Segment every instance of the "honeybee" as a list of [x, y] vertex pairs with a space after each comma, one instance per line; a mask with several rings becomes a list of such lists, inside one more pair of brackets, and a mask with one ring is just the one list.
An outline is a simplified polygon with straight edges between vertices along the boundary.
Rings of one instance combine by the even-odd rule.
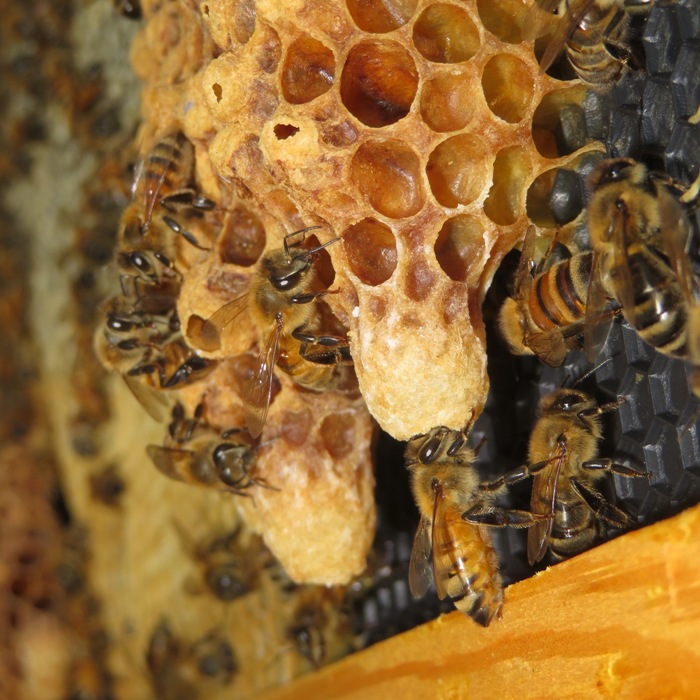
[[117, 508], [120, 506], [121, 498], [126, 488], [125, 482], [117, 466], [112, 464], [91, 475], [89, 480], [90, 486], [90, 492], [93, 499], [102, 503], [110, 507]]
[[495, 616], [500, 617], [503, 604], [502, 580], [498, 568], [498, 563], [488, 527], [510, 525], [518, 527], [529, 527], [533, 521], [531, 514], [522, 511], [506, 510], [495, 505], [493, 490], [481, 489], [478, 474], [474, 466], [476, 455], [467, 445], [468, 428], [458, 432], [440, 426], [427, 434], [413, 438], [406, 447], [406, 463], [410, 472], [412, 491], [422, 517], [414, 541], [409, 566], [409, 586], [414, 598], [422, 597], [429, 588], [431, 580], [431, 567], [437, 593], [441, 600], [449, 595], [457, 609], [487, 627]]
[[689, 261], [690, 225], [683, 209], [668, 180], [650, 173], [644, 165], [633, 160], [620, 158], [601, 162], [591, 175], [590, 182], [592, 193], [588, 207], [588, 227], [594, 251], [586, 313], [585, 347], [590, 360], [597, 356], [607, 336], [610, 318], [602, 311], [612, 297], [619, 304], [625, 318], [645, 342], [664, 354], [675, 357], [685, 357], [688, 352], [688, 322], [689, 306], [694, 300], [693, 281]]
[[[161, 226], [152, 227], [154, 214], [158, 206], [172, 212], [187, 209], [199, 214], [214, 208], [214, 203], [188, 186], [192, 176], [194, 161], [194, 149], [192, 144], [181, 132], [163, 137], [140, 163], [132, 189], [132, 200], [123, 212], [118, 233], [118, 245], [117, 262], [124, 275], [135, 276], [148, 283], [157, 284], [162, 278], [174, 275], [174, 245], [163, 235]], [[172, 231], [183, 236], [191, 245], [207, 250], [198, 243], [196, 238], [171, 217], [163, 217], [163, 223]]]
[[536, 235], [535, 226], [530, 226], [526, 232], [515, 282], [515, 296], [505, 300], [499, 315], [499, 327], [512, 352], [519, 355], [535, 354], [543, 361], [553, 367], [561, 365], [568, 350], [579, 345], [583, 329], [593, 253], [588, 250], [554, 261], [552, 254], [545, 255], [532, 274]]
[[593, 86], [607, 85], [618, 78], [628, 63], [635, 60], [626, 43], [632, 15], [648, 11], [654, 0], [536, 0], [527, 15], [524, 24], [525, 39], [533, 39], [537, 37], [546, 21], [550, 19], [551, 13], [557, 11], [560, 17], [553, 36], [540, 61], [541, 70], [546, 71], [564, 48], [570, 63], [581, 80]]
[[176, 404], [173, 410], [173, 420], [170, 424], [164, 446], [147, 445], [147, 454], [158, 470], [171, 479], [208, 488], [214, 488], [242, 495], [248, 495], [247, 491], [254, 486], [274, 488], [264, 480], [253, 476], [255, 464], [255, 448], [247, 441], [232, 438], [242, 432], [237, 428], [220, 433], [207, 424], [201, 417], [202, 405], [198, 406], [194, 418], [186, 419], [181, 404]]
[[339, 377], [338, 365], [351, 361], [347, 339], [333, 335], [316, 335], [309, 331], [313, 324], [315, 302], [332, 291], [313, 291], [317, 277], [313, 266], [320, 250], [340, 240], [336, 239], [309, 249], [302, 248], [307, 232], [318, 227], [311, 227], [285, 235], [283, 248], [270, 251], [262, 258], [251, 290], [221, 307], [206, 321], [193, 314], [188, 325], [188, 336], [204, 351], [215, 351], [221, 347], [221, 334], [245, 309], [249, 310], [264, 339], [251, 381], [244, 394], [247, 430], [256, 439], [263, 430], [271, 401], [274, 371], [276, 364], [302, 387], [316, 391], [331, 390], [337, 384]]
[[103, 327], [97, 329], [94, 348], [98, 357], [105, 368], [119, 372], [137, 399], [154, 419], [162, 421], [164, 410], [170, 405], [170, 401], [159, 393], [163, 390], [175, 389], [199, 380], [211, 371], [216, 363], [199, 356], [187, 346], [179, 333], [174, 330], [179, 326], [170, 318], [162, 322], [136, 309], [129, 309], [124, 297], [116, 297], [109, 301], [112, 311], [107, 313], [106, 322]]
[[606, 472], [632, 478], [649, 478], [649, 474], [598, 456], [598, 443], [602, 435], [600, 416], [619, 407], [623, 399], [600, 405], [585, 392], [570, 387], [554, 391], [541, 399], [538, 411], [538, 419], [533, 429], [529, 443], [528, 464], [485, 486], [486, 489], [496, 489], [534, 475], [530, 507], [534, 516], [540, 516], [533, 523], [528, 532], [528, 559], [531, 566], [542, 560], [548, 549], [556, 560], [567, 558], [590, 547], [602, 533], [602, 522], [617, 528], [627, 527], [631, 522], [628, 515], [608, 501], [596, 487]]
[[[207, 590], [218, 599], [224, 602], [230, 602], [254, 590], [257, 586], [262, 568], [270, 559], [269, 553], [265, 548], [260, 537], [254, 535], [249, 544], [244, 547], [240, 542], [240, 527], [225, 535], [204, 543], [195, 543], [181, 524], [173, 522], [187, 552], [193, 557], [200, 567], [203, 582]], [[192, 582], [188, 582], [187, 589], [190, 593], [199, 593], [201, 588]]]
[[164, 700], [192, 700], [201, 696], [198, 691], [210, 681], [219, 684], [229, 684], [238, 669], [232, 646], [216, 631], [212, 631], [191, 645], [184, 644], [173, 635], [165, 621], [161, 621], [154, 630], [151, 636], [146, 653], [146, 660], [155, 697]]
[[286, 635], [293, 645], [294, 649], [316, 669], [320, 668], [326, 661], [326, 642], [324, 629], [327, 622], [322, 607], [318, 604], [301, 604], [294, 613], [293, 619], [286, 629]]

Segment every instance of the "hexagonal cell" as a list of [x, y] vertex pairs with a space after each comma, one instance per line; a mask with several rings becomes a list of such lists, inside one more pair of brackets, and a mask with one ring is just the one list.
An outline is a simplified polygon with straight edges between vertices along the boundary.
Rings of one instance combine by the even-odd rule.
[[[671, 496], [672, 492], [672, 485], [677, 483], [684, 477], [683, 463], [678, 442], [675, 436], [675, 428], [659, 418], [654, 417], [650, 425], [644, 450], [648, 470], [654, 474], [653, 487], [666, 495]], [[663, 479], [666, 483], [654, 483], [658, 479]]]
[[550, 206], [554, 219], [558, 225], [564, 225], [572, 221], [580, 214], [583, 207], [583, 193], [581, 187], [581, 178], [576, 171], [563, 168], [558, 171], [550, 197]]
[[235, 38], [242, 44], [246, 44], [255, 31], [256, 21], [256, 13], [255, 0], [239, 0], [234, 3], [232, 15], [230, 20]]
[[[332, 260], [326, 248], [317, 251], [315, 255], [314, 263], [313, 267], [321, 286], [325, 289], [331, 286], [335, 279], [335, 270], [333, 266]], [[303, 248], [307, 250], [318, 248], [321, 244], [315, 234], [306, 237], [304, 241]]]
[[656, 353], [648, 344], [643, 341], [637, 332], [626, 323], [621, 325], [621, 331], [624, 349], [624, 354], [629, 365], [644, 372], [648, 372]]
[[502, 225], [509, 225], [515, 222], [522, 213], [522, 194], [526, 182], [529, 178], [531, 173], [531, 163], [527, 152], [519, 147], [513, 147], [500, 151], [496, 156], [493, 171], [493, 184], [487, 198], [484, 203], [484, 213], [495, 223]]
[[648, 433], [649, 427], [654, 419], [654, 409], [648, 382], [642, 380], [635, 383], [629, 392], [620, 392], [629, 395], [624, 403], [619, 406], [618, 412], [622, 434], [639, 441], [644, 440]]
[[581, 85], [571, 88], [553, 91], [544, 96], [534, 113], [532, 125], [532, 134], [535, 145], [540, 154], [548, 158], [554, 158], [572, 153], [586, 143], [587, 139], [586, 126], [581, 106], [587, 92], [585, 86]]
[[488, 106], [494, 114], [509, 123], [518, 123], [528, 116], [535, 85], [535, 77], [533, 73], [533, 68], [515, 56], [504, 54], [499, 54], [492, 58], [484, 67], [482, 78], [482, 87]]
[[477, 10], [482, 23], [485, 29], [505, 43], [516, 44], [523, 41], [522, 28], [527, 10], [527, 5], [520, 3], [514, 3], [510, 0], [477, 0]]
[[553, 168], [539, 175], [533, 182], [527, 192], [526, 203], [526, 207], [527, 215], [534, 224], [538, 226], [551, 228], [556, 226], [556, 220], [551, 208], [551, 195], [559, 169]]
[[490, 162], [490, 149], [478, 139], [471, 135], [465, 134], [452, 137], [444, 141], [435, 148], [429, 158], [426, 171], [432, 192], [438, 202], [444, 206], [453, 208], [474, 201], [480, 194], [486, 185], [491, 173]]
[[425, 83], [422, 89], [420, 108], [423, 119], [430, 128], [437, 132], [455, 131], [465, 128], [475, 114], [477, 103], [474, 99], [472, 83], [467, 75], [461, 74], [445, 73], [437, 76]]
[[364, 283], [371, 286], [377, 286], [388, 280], [393, 273], [397, 263], [396, 239], [391, 229], [384, 224], [372, 218], [365, 218], [347, 229], [342, 235], [343, 243], [351, 271]]
[[347, 9], [358, 27], [364, 31], [372, 33], [384, 33], [392, 31], [406, 24], [412, 18], [419, 0], [346, 0]]
[[416, 49], [429, 61], [440, 63], [457, 63], [466, 61], [473, 57], [480, 48], [480, 39], [478, 29], [467, 13], [461, 8], [451, 5], [436, 3], [426, 8], [415, 23], [413, 31], [413, 39]]
[[349, 53], [341, 75], [340, 94], [343, 103], [350, 113], [368, 127], [383, 127], [397, 122], [408, 114], [416, 94], [418, 86], [418, 75], [414, 61], [408, 52], [396, 42], [371, 40], [362, 42], [353, 47]]
[[433, 271], [423, 258], [412, 257], [407, 267], [405, 278], [405, 290], [408, 297], [413, 300], [419, 302], [424, 301], [430, 294], [435, 284], [436, 280], [435, 275]]
[[[485, 251], [485, 245], [483, 228], [481, 223], [473, 217], [468, 215], [459, 215], [446, 220], [439, 233], [434, 247], [436, 258], [442, 269], [452, 280], [472, 283], [478, 280], [470, 280], [470, 269], [475, 261], [482, 261]], [[483, 266], [479, 263], [477, 279]]]
[[392, 218], [401, 218], [410, 216], [421, 210], [425, 201], [425, 195], [419, 158], [412, 149], [400, 141], [395, 140], [367, 141], [356, 151], [351, 164], [351, 178], [364, 197], [377, 212]]
[[334, 82], [335, 72], [335, 59], [332, 51], [317, 40], [307, 35], [302, 35], [289, 45], [282, 66], [280, 79], [283, 96], [289, 102], [293, 104], [303, 104], [309, 102], [328, 91]]
[[675, 425], [683, 409], [690, 398], [690, 394], [683, 361], [671, 358], [668, 365], [668, 369], [661, 374], [649, 375], [649, 381], [650, 391], [656, 415]]
[[245, 206], [239, 205], [227, 214], [217, 243], [220, 258], [223, 263], [230, 263], [245, 267], [255, 264], [263, 252], [266, 242], [265, 228], [259, 218]]
[[345, 413], [332, 413], [324, 417], [319, 430], [319, 435], [326, 450], [334, 459], [341, 459], [350, 454], [354, 448], [356, 427], [355, 421], [352, 416]]

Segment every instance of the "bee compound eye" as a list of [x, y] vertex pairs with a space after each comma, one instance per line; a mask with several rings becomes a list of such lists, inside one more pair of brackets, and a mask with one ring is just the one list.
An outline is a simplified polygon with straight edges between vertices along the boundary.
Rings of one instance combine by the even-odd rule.
[[121, 317], [111, 314], [107, 318], [107, 326], [111, 331], [118, 332], [127, 332], [131, 331], [134, 327], [133, 323]]
[[187, 361], [186, 363], [192, 372], [206, 369], [210, 363], [206, 359], [201, 357], [198, 355], [192, 355]]
[[130, 261], [133, 266], [140, 271], [148, 273], [152, 270], [152, 266], [148, 260], [143, 254], [139, 253], [133, 253], [130, 258]]
[[213, 460], [220, 480], [227, 485], [233, 487], [239, 487], [244, 480], [246, 473], [244, 461], [243, 447], [229, 443], [221, 443], [213, 450]]
[[223, 600], [228, 601], [233, 600], [245, 594], [249, 591], [249, 587], [237, 576], [237, 572], [230, 567], [224, 567], [212, 572], [209, 578], [209, 583], [210, 587], [217, 597]]
[[293, 289], [298, 286], [303, 276], [304, 270], [295, 270], [287, 274], [272, 277], [271, 279], [273, 286], [280, 291], [283, 291]]
[[582, 397], [577, 394], [565, 394], [556, 401], [555, 406], [563, 410], [571, 410], [575, 406], [582, 403], [583, 401]]
[[432, 463], [437, 457], [442, 441], [442, 437], [438, 435], [433, 435], [426, 440], [421, 447], [418, 453], [418, 457], [421, 463], [426, 464]]

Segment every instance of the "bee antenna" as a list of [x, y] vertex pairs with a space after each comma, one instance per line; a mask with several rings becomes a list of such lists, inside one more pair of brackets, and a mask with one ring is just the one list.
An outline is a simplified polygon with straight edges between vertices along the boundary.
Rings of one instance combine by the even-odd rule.
[[611, 357], [594, 366], [594, 367], [580, 377], [572, 384], [572, 388], [576, 386], [582, 382], [596, 372], [601, 368], [613, 360], [613, 358]]
[[340, 237], [336, 237], [327, 242], [312, 249], [308, 251], [309, 255], [313, 254], [341, 240]]
[[322, 228], [318, 225], [314, 225], [294, 231], [286, 235], [285, 235], [283, 243], [286, 257], [290, 257], [289, 248], [287, 240], [291, 238], [300, 234], [303, 234], [301, 239], [297, 245], [303, 243], [305, 239], [305, 234], [309, 231]]
[[271, 444], [277, 440], [279, 438], [275, 437], [273, 437], [268, 440], [256, 446], [254, 449], [257, 450], [261, 449]]

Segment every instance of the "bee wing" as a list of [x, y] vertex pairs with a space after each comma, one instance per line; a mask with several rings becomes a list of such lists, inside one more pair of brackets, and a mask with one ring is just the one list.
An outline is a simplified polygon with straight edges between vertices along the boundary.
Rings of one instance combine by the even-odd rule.
[[196, 315], [192, 315], [188, 321], [187, 336], [201, 349], [208, 352], [216, 351], [221, 348], [221, 333], [228, 326], [248, 307], [248, 294], [244, 294], [226, 303], [205, 320]]
[[522, 36], [525, 41], [533, 41], [539, 37], [543, 32], [545, 26], [551, 22], [553, 18], [553, 14], [556, 10], [561, 0], [534, 0], [533, 4], [527, 12], [523, 21]]
[[603, 253], [599, 250], [593, 250], [591, 268], [584, 323], [584, 350], [587, 357], [591, 362], [595, 361], [606, 341], [613, 317], [612, 312], [606, 310], [609, 300], [603, 280], [603, 272], [602, 267]]
[[560, 19], [554, 34], [544, 53], [540, 62], [540, 67], [542, 71], [546, 71], [550, 67], [578, 26], [583, 18], [595, 4], [596, 0], [572, 0], [568, 5], [566, 12]]
[[528, 560], [531, 566], [540, 561], [546, 553], [553, 525], [560, 473], [567, 455], [567, 447], [558, 445], [550, 459], [552, 464], [539, 474], [534, 477], [531, 501], [531, 510], [533, 514], [550, 516], [545, 520], [538, 520], [528, 529]]
[[554, 329], [548, 332], [534, 333], [527, 336], [527, 345], [541, 360], [551, 367], [559, 367], [564, 360], [567, 350], [563, 335], [558, 329]]
[[631, 326], [635, 327], [635, 316], [634, 283], [629, 264], [629, 253], [630, 237], [636, 234], [629, 227], [630, 221], [625, 212], [615, 217], [613, 224], [613, 233], [612, 237], [613, 247], [613, 282], [616, 299], [621, 306], [626, 319]]
[[674, 205], [662, 207], [661, 233], [664, 245], [668, 251], [668, 255], [685, 298], [691, 304], [695, 302], [696, 297], [694, 289], [689, 253], [692, 231], [690, 224], [680, 205], [672, 200]]
[[432, 527], [432, 555], [433, 569], [436, 591], [441, 600], [449, 595], [448, 585], [454, 576], [459, 575], [460, 581], [464, 582], [469, 580], [464, 560], [460, 554], [461, 549], [454, 544], [473, 541], [473, 531], [475, 526], [463, 520], [458, 510], [448, 504], [447, 499], [439, 495], [436, 499]]
[[278, 319], [275, 327], [270, 334], [264, 347], [259, 356], [254, 373], [246, 392], [246, 401], [244, 407], [244, 414], [249, 434], [254, 438], [258, 437], [262, 432], [267, 416], [271, 400], [272, 386], [274, 375], [274, 370], [278, 357], [280, 336], [282, 329], [282, 321]]
[[[151, 159], [157, 162], [152, 168], [153, 177], [144, 178], [147, 184], [144, 189], [143, 198], [143, 211], [144, 213], [143, 224], [146, 228], [151, 220], [154, 209], [161, 189], [169, 168], [171, 164], [163, 159]], [[139, 178], [144, 173], [142, 168], [139, 172]], [[138, 188], [138, 182], [134, 186]]]
[[524, 239], [515, 282], [515, 287], [517, 291], [518, 302], [525, 303], [529, 295], [532, 282], [532, 269], [534, 262], [534, 258], [536, 238], [536, 230], [534, 226], [529, 226]]
[[182, 482], [186, 482], [187, 480], [184, 475], [187, 471], [195, 455], [189, 450], [160, 446], [151, 444], [146, 446], [146, 452], [153, 463], [160, 472], [171, 479]]
[[168, 397], [156, 389], [145, 384], [137, 377], [123, 374], [124, 381], [136, 399], [151, 417], [158, 422], [163, 422], [170, 411], [170, 401]]
[[426, 593], [430, 586], [432, 579], [431, 554], [431, 524], [428, 519], [422, 518], [416, 532], [411, 553], [409, 568], [409, 587], [413, 597], [417, 599], [422, 597]]

